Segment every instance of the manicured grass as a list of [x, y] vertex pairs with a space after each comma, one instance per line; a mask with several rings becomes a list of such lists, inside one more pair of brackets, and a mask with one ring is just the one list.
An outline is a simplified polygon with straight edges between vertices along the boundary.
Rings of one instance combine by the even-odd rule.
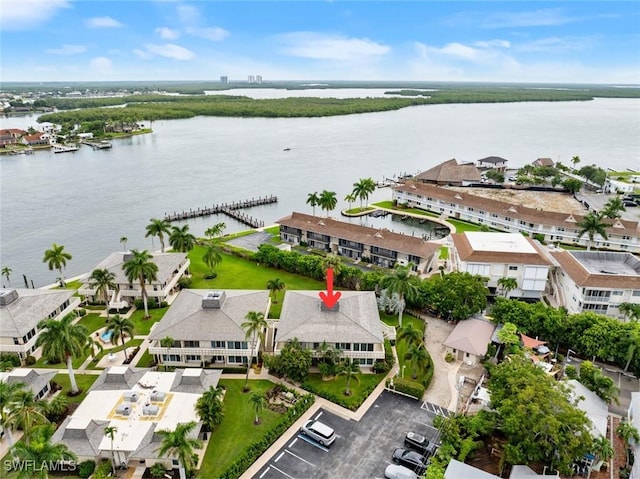
[[275, 385], [269, 381], [261, 380], [253, 380], [248, 383], [252, 391], [244, 394], [241, 390], [244, 385], [244, 380], [236, 380], [222, 379], [218, 383], [226, 388], [224, 400], [224, 418], [222, 424], [215, 430], [211, 436], [198, 477], [202, 479], [216, 478], [232, 463], [238, 458], [249, 445], [260, 440], [283, 416], [265, 408], [260, 416], [262, 422], [257, 427], [253, 425], [255, 414], [250, 402], [251, 392], [258, 391], [266, 391]]
[[279, 235], [280, 232], [279, 227], [280, 229], [279, 225], [277, 225], [267, 228], [265, 228], [264, 231], [272, 235]]
[[439, 256], [440, 259], [445, 259], [443, 260], [449, 259], [449, 251], [448, 247], [444, 246], [443, 245], [440, 249]]
[[373, 207], [358, 207], [350, 209], [349, 209], [345, 211], [345, 213], [350, 214], [356, 214], [365, 212], [372, 211], [376, 208]]
[[373, 203], [374, 206], [380, 206], [378, 207], [388, 208], [392, 209], [395, 208], [394, 202], [390, 200], [385, 200], [387, 201], [376, 202], [378, 203]]
[[154, 359], [153, 355], [149, 353], [148, 348], [143, 354], [142, 356], [136, 365], [136, 367], [143, 367], [145, 368], [150, 367], [154, 360]]
[[[64, 289], [65, 289], [76, 290], [80, 288], [82, 285], [84, 283], [80, 280], [76, 280], [74, 281], [69, 281], [65, 282], [66, 285]], [[63, 288], [58, 287], [54, 289], [63, 289]]]
[[[35, 362], [36, 363], [31, 367], [36, 368], [63, 369], [66, 369], [67, 367], [66, 363], [48, 363], [43, 356]], [[74, 370], [79, 368], [90, 354], [89, 352], [81, 356], [73, 359], [72, 363]]]
[[337, 376], [333, 379], [324, 381], [319, 373], [311, 373], [303, 383], [303, 387], [333, 402], [339, 402], [339, 404], [352, 410], [356, 410], [366, 399], [373, 390], [386, 375], [386, 373], [374, 374], [360, 374], [351, 378], [349, 387], [351, 394], [348, 396], [344, 394], [346, 390], [346, 377], [342, 375]]
[[91, 333], [105, 326], [106, 322], [106, 317], [102, 317], [96, 313], [89, 313], [80, 319], [77, 324], [79, 324], [85, 327], [89, 333]]
[[61, 394], [65, 395], [70, 404], [78, 404], [82, 402], [86, 396], [88, 390], [98, 377], [98, 375], [92, 374], [75, 374], [76, 382], [79, 388], [83, 391], [80, 395], [73, 397], [66, 396], [67, 392], [71, 391], [71, 386], [69, 376], [70, 375], [61, 373], [54, 376], [53, 381], [63, 387]]
[[219, 239], [219, 241], [224, 242], [228, 240], [236, 238], [253, 234], [257, 231], [252, 229], [251, 230], [247, 230], [235, 233], [232, 233], [224, 235], [223, 237]]
[[482, 231], [481, 225], [466, 222], [449, 218], [446, 221], [456, 227], [456, 233], [467, 232], [475, 232]]
[[[404, 377], [406, 379], [412, 379], [412, 366], [411, 361], [404, 359], [404, 356], [408, 349], [408, 345], [406, 341], [402, 340], [396, 340], [396, 350], [398, 358], [401, 375], [403, 366], [405, 366]], [[403, 315], [403, 326], [409, 323], [412, 323], [414, 328], [422, 331], [424, 337], [425, 323], [421, 320], [407, 315]], [[425, 374], [425, 370], [418, 369], [416, 382], [421, 382]]]
[[138, 346], [142, 345], [143, 339], [133, 339], [126, 342], [124, 346], [121, 344], [113, 348], [103, 350], [103, 351], [96, 355], [96, 360], [88, 365], [87, 369], [97, 370], [98, 369], [104, 369], [95, 365], [102, 359], [102, 358], [110, 353], [117, 353], [122, 351], [126, 347], [129, 353]]
[[149, 309], [149, 315], [152, 316], [148, 319], [144, 319], [144, 309], [142, 308], [133, 312], [130, 318], [134, 325], [134, 335], [148, 335], [152, 326], [162, 318], [168, 309], [168, 307], [163, 307], [165, 308]]
[[[379, 314], [380, 318], [383, 322], [389, 326], [392, 326], [397, 327], [398, 323], [398, 316], [395, 314], [389, 314], [382, 311], [380, 311]], [[403, 315], [403, 320], [405, 316], [406, 315]]]

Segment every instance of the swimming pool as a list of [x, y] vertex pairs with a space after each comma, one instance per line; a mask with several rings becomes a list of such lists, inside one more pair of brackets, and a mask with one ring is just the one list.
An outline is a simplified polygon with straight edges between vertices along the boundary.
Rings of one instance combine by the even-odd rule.
[[105, 330], [100, 336], [102, 340], [106, 343], [110, 343], [112, 338], [113, 332], [109, 330]]

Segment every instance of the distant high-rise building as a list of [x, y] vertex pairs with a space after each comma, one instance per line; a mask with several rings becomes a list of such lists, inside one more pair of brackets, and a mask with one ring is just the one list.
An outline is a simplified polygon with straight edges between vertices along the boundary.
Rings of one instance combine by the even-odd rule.
[[228, 84], [228, 77], [226, 76], [221, 76], [220, 79], [220, 83], [224, 84]]
[[256, 80], [254, 75], [249, 75], [248, 78], [248, 83], [255, 83], [255, 79]]
[[256, 83], [261, 84], [262, 82], [262, 76], [260, 75], [256, 75], [255, 79], [256, 81]]

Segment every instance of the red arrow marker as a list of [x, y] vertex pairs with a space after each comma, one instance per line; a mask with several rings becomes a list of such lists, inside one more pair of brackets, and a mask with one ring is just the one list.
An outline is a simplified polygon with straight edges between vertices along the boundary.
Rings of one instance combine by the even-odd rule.
[[327, 275], [326, 279], [327, 283], [327, 292], [322, 291], [318, 294], [320, 298], [329, 309], [333, 308], [341, 296], [341, 292], [333, 292], [333, 269], [328, 267], [327, 271]]

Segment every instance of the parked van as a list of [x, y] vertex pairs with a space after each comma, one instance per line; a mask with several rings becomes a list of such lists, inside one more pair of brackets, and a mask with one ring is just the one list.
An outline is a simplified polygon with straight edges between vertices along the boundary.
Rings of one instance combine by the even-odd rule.
[[335, 431], [327, 425], [317, 420], [310, 420], [305, 422], [301, 428], [301, 432], [319, 443], [320, 445], [329, 446], [335, 441], [336, 437]]

